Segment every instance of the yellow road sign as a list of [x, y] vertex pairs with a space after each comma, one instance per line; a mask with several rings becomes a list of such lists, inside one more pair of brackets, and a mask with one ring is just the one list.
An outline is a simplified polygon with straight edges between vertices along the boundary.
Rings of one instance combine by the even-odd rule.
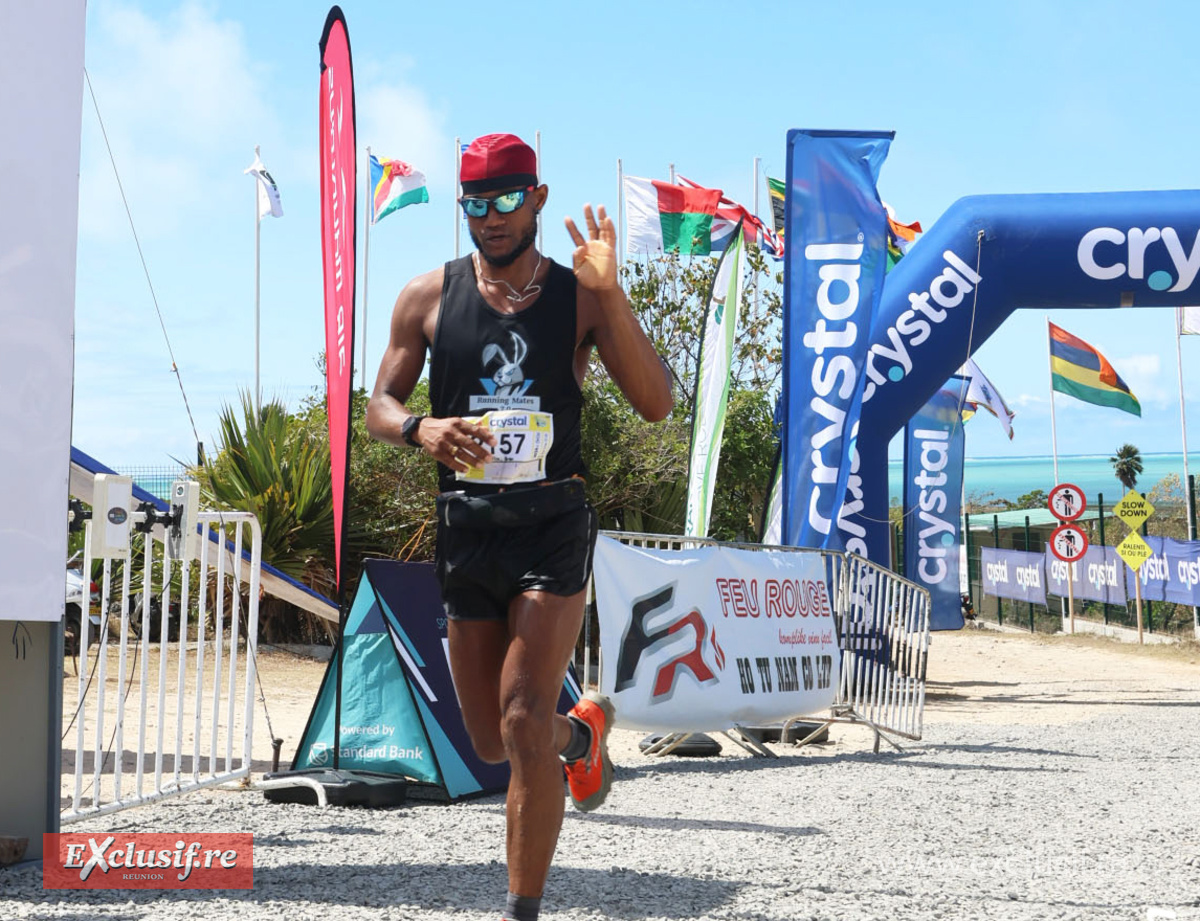
[[1145, 540], [1135, 531], [1131, 531], [1115, 549], [1122, 558], [1136, 573], [1143, 563], [1152, 556], [1152, 550]]
[[1154, 512], [1154, 508], [1150, 502], [1135, 492], [1129, 491], [1113, 510], [1130, 528], [1137, 528]]

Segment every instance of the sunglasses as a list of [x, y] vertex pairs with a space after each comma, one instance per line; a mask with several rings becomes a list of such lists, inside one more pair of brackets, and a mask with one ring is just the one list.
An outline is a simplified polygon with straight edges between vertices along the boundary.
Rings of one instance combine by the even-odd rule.
[[525, 189], [508, 192], [494, 198], [464, 197], [459, 200], [465, 214], [472, 218], [482, 218], [487, 215], [489, 206], [494, 208], [497, 213], [504, 214], [512, 213], [523, 206], [527, 192], [532, 191], [535, 187], [531, 186]]

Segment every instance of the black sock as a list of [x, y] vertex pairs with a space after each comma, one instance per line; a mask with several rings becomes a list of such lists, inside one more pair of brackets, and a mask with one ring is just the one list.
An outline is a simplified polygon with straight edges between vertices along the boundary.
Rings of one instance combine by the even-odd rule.
[[572, 715], [568, 715], [572, 730], [571, 738], [564, 749], [560, 753], [560, 758], [563, 762], [570, 763], [578, 760], [586, 756], [590, 748], [592, 740], [591, 728], [582, 720]]
[[506, 907], [503, 916], [504, 921], [537, 921], [541, 901], [541, 897], [525, 897], [517, 895], [510, 891], [507, 894]]

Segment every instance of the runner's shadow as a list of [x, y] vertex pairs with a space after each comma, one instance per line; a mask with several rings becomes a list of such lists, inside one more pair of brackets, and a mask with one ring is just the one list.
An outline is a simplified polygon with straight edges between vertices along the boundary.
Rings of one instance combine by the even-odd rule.
[[584, 823], [600, 822], [604, 824], [640, 828], [660, 828], [670, 831], [689, 829], [697, 831], [726, 831], [777, 834], [790, 837], [799, 836], [804, 837], [827, 834], [823, 829], [809, 826], [787, 826], [706, 818], [668, 817], [607, 813], [590, 813], [588, 814], [572, 814], [568, 820]]

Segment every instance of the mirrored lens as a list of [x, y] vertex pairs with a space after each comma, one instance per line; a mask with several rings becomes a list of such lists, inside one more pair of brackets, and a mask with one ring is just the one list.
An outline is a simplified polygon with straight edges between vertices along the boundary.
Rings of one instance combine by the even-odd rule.
[[503, 214], [510, 213], [520, 208], [523, 204], [525, 193], [524, 191], [518, 190], [501, 195], [492, 200], [497, 212]]
[[489, 201], [485, 199], [475, 198], [466, 198], [461, 201], [465, 212], [470, 217], [478, 218], [486, 216], [488, 209]]

